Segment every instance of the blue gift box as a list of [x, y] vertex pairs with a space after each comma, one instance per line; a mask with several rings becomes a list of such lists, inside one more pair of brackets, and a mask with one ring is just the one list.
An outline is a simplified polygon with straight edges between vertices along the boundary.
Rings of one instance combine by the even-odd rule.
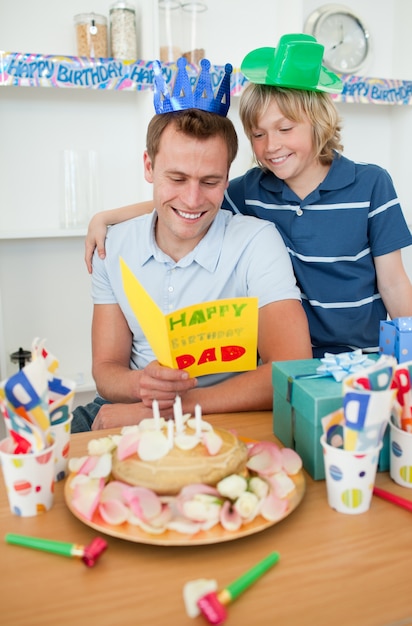
[[[333, 377], [311, 378], [298, 378], [304, 376], [315, 375], [317, 368], [321, 363], [320, 359], [274, 362], [272, 366], [272, 379], [274, 391], [273, 400], [273, 431], [276, 437], [287, 447], [295, 449], [302, 459], [303, 465], [305, 469], [313, 479], [318, 480], [325, 478], [323, 455], [320, 438], [323, 433], [321, 422], [322, 418], [342, 407], [343, 401], [342, 382], [336, 382]], [[379, 458], [378, 471], [387, 471], [389, 467], [389, 428], [385, 433], [383, 445]]]
[[380, 321], [380, 331], [379, 348], [380, 354], [390, 355], [395, 357], [399, 363], [412, 360], [412, 317], [402, 317], [391, 320]]

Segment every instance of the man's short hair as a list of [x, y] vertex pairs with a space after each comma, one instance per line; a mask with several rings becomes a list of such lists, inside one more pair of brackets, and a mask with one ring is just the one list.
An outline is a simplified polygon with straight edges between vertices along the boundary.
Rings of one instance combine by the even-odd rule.
[[227, 145], [228, 155], [228, 170], [236, 156], [238, 149], [238, 139], [233, 123], [227, 118], [216, 114], [193, 108], [185, 110], [165, 113], [156, 115], [153, 117], [149, 124], [146, 137], [146, 147], [149, 157], [154, 165], [156, 155], [159, 151], [161, 136], [166, 127], [173, 124], [176, 131], [200, 140], [204, 140], [218, 136], [222, 138]]

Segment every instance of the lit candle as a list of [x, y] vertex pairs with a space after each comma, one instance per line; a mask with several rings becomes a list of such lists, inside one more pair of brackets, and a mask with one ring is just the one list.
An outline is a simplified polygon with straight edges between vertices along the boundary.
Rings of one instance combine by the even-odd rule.
[[176, 425], [176, 431], [178, 434], [182, 432], [183, 432], [183, 420], [182, 407], [181, 400], [180, 396], [177, 395], [173, 406], [175, 423]]
[[153, 417], [155, 425], [155, 430], [160, 430], [160, 414], [158, 401], [156, 400], [157, 399], [153, 400], [152, 405]]
[[198, 403], [195, 406], [195, 432], [196, 436], [200, 438], [202, 430], [201, 426], [202, 422], [202, 414], [201, 407]]
[[169, 447], [169, 449], [172, 449], [174, 444], [174, 424], [173, 420], [169, 419], [167, 422], [167, 435]]

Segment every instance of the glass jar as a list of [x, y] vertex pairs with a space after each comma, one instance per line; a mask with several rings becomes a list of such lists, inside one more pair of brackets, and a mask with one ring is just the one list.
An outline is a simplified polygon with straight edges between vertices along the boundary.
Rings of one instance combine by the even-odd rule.
[[137, 59], [136, 11], [134, 6], [127, 2], [121, 1], [113, 4], [110, 8], [110, 40], [111, 56], [120, 59]]
[[179, 0], [158, 0], [159, 14], [159, 40], [160, 48], [159, 52], [161, 61], [166, 63], [170, 62], [174, 62], [182, 55], [180, 41], [182, 15], [181, 14], [181, 4]]
[[105, 16], [94, 13], [82, 13], [74, 16], [75, 27], [76, 29], [77, 51], [78, 56], [84, 56], [92, 58], [107, 57], [108, 55], [107, 20]]
[[206, 12], [208, 7], [206, 2], [193, 0], [190, 0], [181, 2], [182, 10], [182, 38], [183, 56], [187, 59], [189, 63], [198, 65], [201, 59], [205, 57], [205, 50], [204, 45], [206, 33]]

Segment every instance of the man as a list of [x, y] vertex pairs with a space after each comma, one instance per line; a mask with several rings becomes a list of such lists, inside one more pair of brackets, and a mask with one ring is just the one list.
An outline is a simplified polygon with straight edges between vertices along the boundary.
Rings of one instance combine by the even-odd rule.
[[[193, 414], [195, 405], [200, 404], [203, 413], [267, 410], [272, 407], [271, 367], [274, 360], [311, 358], [311, 346], [307, 322], [287, 251], [274, 226], [265, 221], [233, 214], [220, 208], [228, 180], [230, 166], [237, 153], [237, 136], [232, 123], [225, 116], [192, 107], [183, 110], [162, 112], [154, 117], [148, 127], [144, 166], [145, 179], [153, 184], [154, 212], [112, 227], [108, 234], [105, 260], [94, 255], [92, 276], [94, 307], [92, 329], [93, 373], [99, 395], [93, 404], [75, 409], [72, 431], [108, 428], [138, 423], [141, 419], [152, 416], [152, 402], [157, 399], [162, 416], [171, 417], [176, 394], [181, 397], [183, 412]], [[123, 258], [134, 274], [165, 314], [192, 304], [230, 297], [258, 296], [258, 349], [260, 361], [256, 370], [191, 378], [186, 371], [163, 366], [157, 361], [131, 309], [122, 285], [119, 257]]]

